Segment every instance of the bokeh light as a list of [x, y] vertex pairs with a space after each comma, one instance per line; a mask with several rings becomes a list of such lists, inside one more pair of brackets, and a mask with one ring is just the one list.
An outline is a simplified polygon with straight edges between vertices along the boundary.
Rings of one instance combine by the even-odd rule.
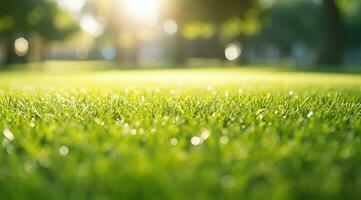
[[103, 25], [92, 16], [90, 15], [85, 15], [81, 17], [80, 21], [80, 25], [83, 31], [84, 31], [95, 37], [98, 37], [103, 34]]
[[195, 146], [199, 145], [201, 143], [201, 139], [199, 137], [195, 136], [191, 138], [191, 144]]
[[69, 152], [69, 148], [66, 146], [64, 145], [59, 148], [59, 152], [62, 156], [66, 156]]
[[15, 53], [19, 56], [25, 56], [28, 52], [29, 48], [29, 44], [27, 40], [25, 38], [21, 37], [17, 39], [16, 38], [14, 45], [15, 49]]
[[164, 32], [171, 35], [177, 33], [178, 29], [178, 24], [173, 20], [168, 20], [164, 22], [163, 27]]
[[110, 46], [107, 46], [101, 49], [101, 51], [102, 57], [107, 60], [113, 60], [116, 56], [117, 51], [116, 50], [114, 47]]
[[242, 52], [241, 47], [239, 44], [235, 43], [232, 43], [228, 45], [227, 46], [225, 50], [225, 56], [227, 60], [233, 61], [237, 60], [240, 56]]

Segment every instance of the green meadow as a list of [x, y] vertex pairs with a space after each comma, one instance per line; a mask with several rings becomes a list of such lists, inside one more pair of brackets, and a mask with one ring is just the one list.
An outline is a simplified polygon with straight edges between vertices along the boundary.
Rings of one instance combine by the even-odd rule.
[[54, 71], [2, 71], [0, 75], [0, 199], [190, 199], [358, 199], [361, 194], [361, 74], [357, 74], [232, 67], [220, 68], [172, 69], [120, 70], [113, 69], [92, 71], [80, 70], [62, 72]]

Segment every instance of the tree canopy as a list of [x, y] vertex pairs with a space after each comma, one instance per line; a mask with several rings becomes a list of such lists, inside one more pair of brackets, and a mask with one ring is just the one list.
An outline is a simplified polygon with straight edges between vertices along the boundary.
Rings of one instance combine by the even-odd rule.
[[64, 11], [60, 10], [54, 1], [50, 0], [2, 0], [0, 8], [0, 34], [7, 46], [6, 59], [7, 62], [15, 62], [19, 60], [15, 54], [12, 47], [16, 38], [20, 37], [24, 37], [30, 40], [33, 35], [40, 36], [43, 40], [48, 41], [60, 40], [64, 39], [77, 30], [77, 26], [73, 19]]

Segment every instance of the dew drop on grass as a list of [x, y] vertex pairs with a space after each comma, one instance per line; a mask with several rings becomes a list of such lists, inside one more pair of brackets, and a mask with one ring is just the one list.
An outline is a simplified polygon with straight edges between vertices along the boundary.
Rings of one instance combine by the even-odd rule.
[[222, 136], [220, 139], [220, 143], [221, 145], [225, 145], [228, 144], [229, 140], [230, 139], [226, 136]]
[[15, 137], [14, 136], [12, 132], [7, 128], [6, 127], [3, 131], [3, 135], [10, 141], [14, 140]]
[[24, 164], [24, 170], [26, 173], [30, 173], [34, 171], [35, 165], [35, 163], [31, 161], [26, 161]]
[[170, 144], [174, 146], [178, 144], [178, 140], [176, 138], [172, 138], [170, 141]]
[[8, 154], [11, 154], [15, 152], [15, 147], [12, 145], [8, 145], [6, 149]]
[[114, 94], [114, 95], [111, 96], [111, 100], [115, 101], [120, 99], [120, 97], [119, 96]]
[[86, 164], [85, 163], [81, 163], [78, 167], [78, 172], [79, 176], [82, 176], [83, 177], [87, 175], [88, 173], [88, 168]]
[[59, 153], [63, 156], [64, 156], [68, 155], [69, 151], [69, 148], [66, 146], [64, 145], [59, 148]]
[[86, 95], [88, 92], [86, 88], [82, 87], [81, 89], [80, 87], [80, 92], [84, 95]]
[[210, 134], [210, 131], [208, 130], [203, 130], [200, 137], [203, 141], [209, 138]]
[[311, 118], [312, 117], [314, 113], [311, 111], [307, 114], [307, 118]]
[[50, 163], [49, 158], [45, 157], [41, 158], [39, 161], [39, 165], [43, 167], [49, 167]]
[[130, 132], [131, 135], [136, 135], [137, 134], [137, 130], [135, 129], [131, 129]]
[[199, 137], [195, 136], [191, 138], [191, 144], [195, 146], [199, 145], [201, 143], [201, 139]]
[[7, 139], [5, 137], [2, 141], [2, 145], [3, 147], [7, 147], [10, 143], [11, 142]]
[[221, 183], [222, 181], [222, 186], [225, 188], [232, 188], [235, 184], [235, 180], [233, 176], [229, 175], [226, 175], [222, 178]]
[[34, 122], [30, 122], [29, 125], [32, 129], [33, 128], [35, 127], [35, 123]]
[[156, 133], [157, 129], [156, 131], [156, 128], [152, 128], [151, 131], [152, 134]]

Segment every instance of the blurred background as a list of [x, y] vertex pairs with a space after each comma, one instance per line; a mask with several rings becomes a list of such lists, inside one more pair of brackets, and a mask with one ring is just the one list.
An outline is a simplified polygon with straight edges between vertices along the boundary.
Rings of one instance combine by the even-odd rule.
[[51, 60], [77, 60], [82, 61], [105, 60], [114, 62], [119, 66], [125, 65], [134, 66], [148, 65], [159, 66], [184, 66], [190, 63], [200, 61], [209, 65], [231, 64], [264, 65], [292, 65], [301, 67], [312, 66], [326, 66], [361, 65], [361, 0], [190, 0], [0, 0], [0, 68], [10, 68], [15, 63], [41, 62]]

